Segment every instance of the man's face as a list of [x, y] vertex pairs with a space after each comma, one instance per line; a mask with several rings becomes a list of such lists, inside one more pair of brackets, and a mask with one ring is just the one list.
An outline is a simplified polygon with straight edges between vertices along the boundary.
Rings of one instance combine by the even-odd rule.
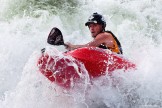
[[88, 24], [90, 25], [88, 26], [92, 36], [94, 38], [100, 33], [103, 31], [103, 26], [100, 24], [94, 23], [90, 23], [92, 24]]

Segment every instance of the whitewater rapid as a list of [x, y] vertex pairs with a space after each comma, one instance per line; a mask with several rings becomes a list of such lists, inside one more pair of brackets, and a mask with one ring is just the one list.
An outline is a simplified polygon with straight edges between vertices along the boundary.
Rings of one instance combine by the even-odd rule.
[[[162, 62], [162, 0], [85, 0], [81, 1], [73, 0], [68, 2], [65, 0], [41, 0], [37, 1], [33, 0], [0, 0], [1, 11], [0, 12], [0, 89], [0, 108], [161, 108], [162, 106]], [[38, 70], [36, 65], [38, 59], [41, 54], [40, 50], [48, 45], [46, 41], [48, 34], [53, 27], [58, 27], [63, 33], [65, 42], [70, 42], [76, 44], [82, 44], [91, 40], [91, 37], [87, 27], [83, 24], [87, 21], [87, 19], [93, 12], [97, 12], [103, 14], [107, 22], [107, 26], [106, 29], [111, 30], [119, 39], [123, 47], [124, 57], [134, 62], [137, 66], [137, 70], [128, 72], [126, 73], [121, 70], [116, 71], [112, 77], [106, 76], [94, 80], [91, 86], [87, 81], [82, 87], [67, 91], [48, 81]], [[56, 48], [62, 52], [65, 51], [61, 48]]]

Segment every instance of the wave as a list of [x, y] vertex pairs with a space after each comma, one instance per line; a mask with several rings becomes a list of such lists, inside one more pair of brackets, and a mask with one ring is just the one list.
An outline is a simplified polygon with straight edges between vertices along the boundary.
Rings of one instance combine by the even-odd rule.
[[[3, 4], [3, 8], [0, 12], [0, 50], [0, 85], [4, 85], [0, 89], [0, 108], [30, 108], [44, 108], [46, 107], [51, 108], [55, 106], [57, 108], [66, 108], [70, 107], [74, 108], [101, 107], [109, 107], [114, 108], [118, 107], [133, 108], [161, 107], [162, 106], [161, 91], [162, 87], [160, 86], [162, 81], [161, 79], [162, 51], [162, 13], [161, 15], [162, 7], [162, 2], [159, 0], [145, 0], [141, 1], [137, 0], [82, 0], [84, 1], [75, 0], [9, 0], [1, 1], [0, 3]], [[69, 41], [75, 44], [82, 44], [91, 40], [91, 39], [88, 29], [84, 24], [93, 12], [97, 12], [103, 14], [107, 22], [106, 29], [111, 30], [119, 39], [123, 47], [125, 57], [128, 58], [137, 64], [138, 68], [135, 72], [123, 73], [122, 71], [116, 72], [113, 77], [116, 82], [121, 82], [116, 85], [114, 85], [109, 77], [104, 77], [94, 80], [94, 86], [90, 87], [91, 89], [85, 87], [85, 88], [68, 93], [63, 90], [56, 90], [57, 86], [50, 83], [40, 74], [35, 66], [37, 58], [41, 49], [47, 45], [46, 40], [51, 28], [55, 26], [59, 28], [62, 32], [66, 41]], [[89, 94], [85, 93], [85, 89], [89, 89]], [[105, 86], [102, 86], [104, 82]]]

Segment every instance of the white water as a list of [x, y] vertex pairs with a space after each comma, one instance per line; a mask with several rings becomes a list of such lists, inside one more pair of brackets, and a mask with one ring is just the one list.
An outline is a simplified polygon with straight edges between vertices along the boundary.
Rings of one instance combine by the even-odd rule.
[[[80, 5], [69, 9], [66, 1], [63, 9], [56, 9], [56, 14], [50, 13], [52, 9], [50, 6], [39, 4], [30, 4], [30, 2], [19, 0], [0, 0], [0, 5], [2, 9], [0, 12], [0, 76], [0, 108], [102, 108], [106, 107], [111, 108], [158, 108], [162, 107], [162, 72], [161, 74], [162, 66], [162, 14], [162, 0], [91, 0], [87, 0], [80, 2]], [[138, 70], [125, 73], [118, 71], [113, 74], [113, 81], [108, 77], [103, 77], [95, 80], [93, 86], [87, 88], [87, 83], [84, 87], [68, 92], [63, 90], [56, 85], [52, 84], [42, 75], [38, 71], [36, 64], [38, 58], [40, 54], [40, 49], [46, 46], [46, 39], [51, 28], [55, 26], [61, 29], [66, 42], [69, 41], [73, 43], [80, 43], [80, 44], [88, 42], [91, 38], [87, 28], [84, 25], [89, 15], [96, 11], [103, 14], [107, 21], [107, 28], [116, 34], [120, 41], [123, 47], [125, 57], [137, 64]], [[45, 3], [48, 1], [38, 0]], [[33, 3], [33, 0], [29, 1]], [[8, 10], [9, 7], [12, 10]]]

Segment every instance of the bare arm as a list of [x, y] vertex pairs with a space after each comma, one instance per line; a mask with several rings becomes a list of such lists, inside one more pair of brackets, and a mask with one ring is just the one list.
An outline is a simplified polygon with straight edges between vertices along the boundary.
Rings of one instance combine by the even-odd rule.
[[108, 33], [101, 33], [97, 35], [95, 39], [94, 39], [90, 42], [86, 44], [80, 45], [74, 45], [70, 43], [66, 43], [68, 51], [69, 50], [71, 50], [79, 48], [84, 47], [92, 46], [97, 47], [102, 44], [103, 44], [109, 47], [113, 46], [113, 43], [112, 36], [108, 36], [110, 35], [112, 35]]

